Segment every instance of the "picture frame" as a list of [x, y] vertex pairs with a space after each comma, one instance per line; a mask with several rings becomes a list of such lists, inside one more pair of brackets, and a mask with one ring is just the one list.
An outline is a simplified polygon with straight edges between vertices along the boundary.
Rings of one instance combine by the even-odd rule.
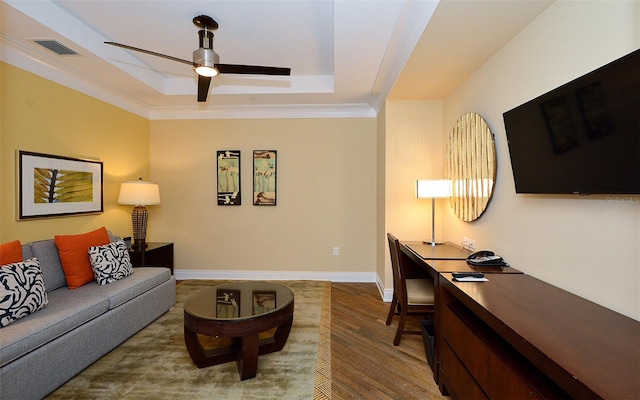
[[103, 162], [96, 160], [84, 159], [19, 150], [17, 154], [17, 164], [18, 220], [68, 216], [98, 213], [103, 212]]
[[226, 289], [217, 289], [216, 294], [216, 316], [219, 318], [236, 318], [240, 317], [241, 294], [240, 290]]
[[276, 291], [253, 291], [252, 302], [252, 311], [253, 315], [257, 315], [267, 313], [272, 311], [276, 309], [277, 302], [276, 301]]
[[264, 206], [275, 206], [277, 203], [277, 150], [253, 150], [253, 167], [254, 171], [253, 184], [253, 205]]
[[217, 155], [217, 204], [223, 206], [241, 205], [241, 189], [240, 150], [218, 150]]

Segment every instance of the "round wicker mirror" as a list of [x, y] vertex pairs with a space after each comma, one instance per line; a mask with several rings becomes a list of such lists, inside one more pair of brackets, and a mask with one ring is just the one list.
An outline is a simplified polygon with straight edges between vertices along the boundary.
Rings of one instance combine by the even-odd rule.
[[446, 149], [445, 172], [447, 179], [451, 180], [452, 188], [451, 206], [457, 216], [464, 221], [471, 222], [480, 217], [486, 209], [492, 196], [497, 167], [495, 143], [493, 135], [485, 120], [478, 113], [467, 113], [458, 119], [454, 126], [449, 138]]

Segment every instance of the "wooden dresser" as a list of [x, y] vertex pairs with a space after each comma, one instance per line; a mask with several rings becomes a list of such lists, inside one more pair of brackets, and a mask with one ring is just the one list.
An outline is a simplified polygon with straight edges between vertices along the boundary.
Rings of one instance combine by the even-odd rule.
[[506, 398], [511, 399], [544, 398], [586, 398], [631, 399], [640, 397], [640, 322], [634, 320], [525, 274], [487, 274], [488, 282], [456, 282], [450, 273], [442, 273], [439, 288], [441, 335], [439, 382], [442, 391], [460, 399]]

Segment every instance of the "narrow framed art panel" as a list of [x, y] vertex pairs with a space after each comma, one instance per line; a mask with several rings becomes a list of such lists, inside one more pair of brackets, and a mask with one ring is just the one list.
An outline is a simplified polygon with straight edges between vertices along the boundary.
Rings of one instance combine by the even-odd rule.
[[253, 205], [259, 205], [276, 206], [277, 200], [277, 150], [253, 150], [253, 157], [254, 176], [253, 181]]
[[217, 197], [218, 205], [241, 205], [240, 167], [240, 150], [221, 150], [217, 152]]
[[19, 150], [17, 154], [18, 174], [18, 220], [66, 216], [103, 212], [103, 163], [99, 161], [44, 154]]

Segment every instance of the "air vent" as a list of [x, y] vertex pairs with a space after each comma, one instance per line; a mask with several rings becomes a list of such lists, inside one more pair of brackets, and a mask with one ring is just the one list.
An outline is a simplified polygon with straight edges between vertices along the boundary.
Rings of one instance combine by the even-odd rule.
[[34, 42], [38, 44], [59, 55], [77, 55], [78, 53], [55, 40], [49, 39], [35, 39]]

